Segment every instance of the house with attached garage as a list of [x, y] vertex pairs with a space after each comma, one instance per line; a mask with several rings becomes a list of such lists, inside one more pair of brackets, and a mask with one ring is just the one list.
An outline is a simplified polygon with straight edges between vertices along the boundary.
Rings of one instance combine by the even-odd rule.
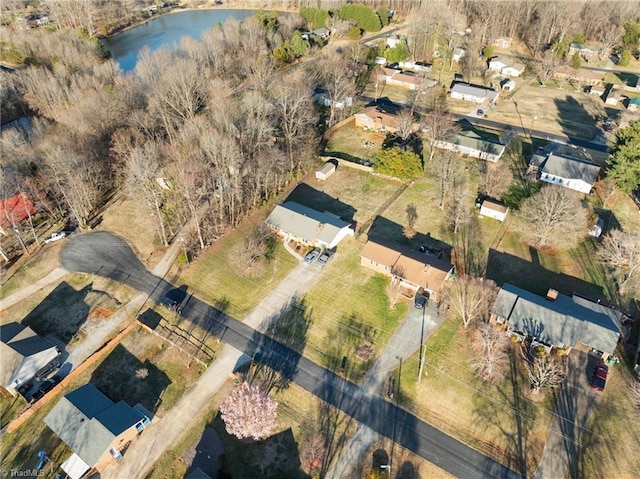
[[495, 56], [490, 59], [488, 63], [488, 67], [490, 70], [497, 71], [507, 76], [517, 77], [521, 75], [526, 68], [524, 64], [519, 63], [510, 61], [504, 57]]
[[149, 418], [142, 412], [122, 401], [115, 403], [91, 384], [87, 384], [62, 397], [45, 418], [44, 422], [74, 453], [60, 466], [73, 479], [82, 477], [86, 474], [98, 473], [108, 466], [121, 460], [123, 452], [128, 446], [149, 423]]
[[446, 283], [452, 276], [454, 268], [452, 264], [431, 254], [423, 253], [399, 246], [390, 244], [386, 245], [376, 241], [368, 240], [360, 255], [362, 266], [390, 277], [399, 284], [404, 291], [406, 296], [411, 297], [422, 287], [434, 301], [440, 301]]
[[45, 368], [53, 361], [59, 358], [60, 350], [50, 341], [38, 335], [30, 328], [16, 322], [0, 325], [0, 356], [2, 363], [0, 374], [0, 391], [4, 394], [16, 395], [19, 388], [33, 379], [39, 371]]
[[560, 186], [584, 193], [588, 195], [596, 182], [601, 171], [601, 167], [587, 161], [580, 160], [567, 156], [556, 154], [552, 152], [546, 158], [539, 169], [539, 180]]
[[480, 104], [488, 100], [491, 103], [495, 103], [499, 96], [499, 92], [483, 87], [476, 86], [464, 83], [455, 83], [451, 89], [451, 98], [464, 100]]
[[354, 236], [354, 231], [351, 224], [342, 220], [336, 215], [326, 212], [321, 212], [291, 201], [289, 201], [275, 207], [266, 220], [266, 224], [271, 227], [274, 231], [286, 241], [293, 240], [308, 245], [331, 249], [338, 245], [340, 241], [349, 236]]
[[614, 353], [620, 337], [622, 318], [622, 313], [612, 308], [577, 295], [566, 296], [553, 289], [549, 290], [545, 298], [505, 282], [499, 292], [491, 312], [491, 322], [506, 325], [508, 332], [515, 337], [522, 339], [526, 337], [549, 351], [554, 348], [568, 353], [573, 348], [587, 352], [592, 349], [598, 351], [605, 360]]

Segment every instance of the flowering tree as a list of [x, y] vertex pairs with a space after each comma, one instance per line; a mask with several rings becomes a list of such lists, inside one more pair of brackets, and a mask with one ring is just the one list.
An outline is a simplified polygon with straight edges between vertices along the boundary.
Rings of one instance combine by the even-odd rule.
[[253, 386], [246, 382], [231, 393], [220, 407], [220, 412], [228, 433], [241, 439], [250, 438], [254, 440], [259, 440], [265, 436], [274, 428], [278, 403], [260, 390], [258, 386]]

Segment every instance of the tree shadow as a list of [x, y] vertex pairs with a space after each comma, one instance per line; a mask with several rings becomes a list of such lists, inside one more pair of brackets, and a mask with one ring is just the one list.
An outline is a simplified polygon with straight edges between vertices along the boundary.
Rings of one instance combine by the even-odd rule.
[[582, 279], [549, 270], [540, 264], [535, 264], [519, 257], [508, 253], [490, 249], [487, 264], [486, 278], [494, 280], [499, 285], [509, 283], [541, 296], [545, 296], [549, 288], [553, 288], [566, 295], [571, 296], [576, 293], [592, 298], [600, 298], [605, 299], [605, 292], [601, 286], [587, 282]]
[[401, 466], [400, 466], [396, 475], [396, 479], [418, 479], [419, 477], [418, 472], [415, 466], [412, 462], [408, 461], [404, 461]]
[[170, 378], [159, 368], [148, 359], [141, 361], [124, 346], [119, 343], [114, 349], [94, 371], [89, 382], [93, 384], [114, 402], [122, 400], [131, 405], [139, 403], [146, 409], [156, 413], [162, 402], [162, 395], [171, 382]]
[[432, 236], [430, 232], [423, 233], [418, 232], [411, 238], [407, 238], [404, 231], [404, 227], [401, 225], [381, 216], [376, 216], [368, 232], [368, 237], [375, 242], [391, 248], [395, 248], [404, 247], [402, 253], [417, 258], [423, 258], [424, 253], [420, 252], [421, 247], [429, 248], [429, 251], [437, 255], [438, 259], [450, 260], [452, 247], [447, 243]]
[[571, 96], [567, 95], [564, 99], [553, 99], [557, 110], [558, 122], [562, 129], [563, 134], [570, 138], [575, 137], [589, 140], [593, 139], [597, 130], [596, 123], [596, 118], [586, 110], [584, 106]]

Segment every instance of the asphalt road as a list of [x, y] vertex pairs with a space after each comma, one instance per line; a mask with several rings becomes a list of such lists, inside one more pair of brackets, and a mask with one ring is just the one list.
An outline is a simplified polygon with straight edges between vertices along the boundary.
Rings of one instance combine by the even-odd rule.
[[[595, 142], [584, 140], [563, 135], [557, 135], [534, 129], [524, 128], [521, 126], [504, 123], [471, 115], [457, 114], [451, 114], [458, 120], [465, 120], [474, 125], [489, 128], [505, 130], [511, 129], [516, 131], [519, 134], [561, 143], [567, 143], [603, 152], [609, 151], [607, 145]], [[379, 99], [361, 94], [360, 98], [371, 105], [378, 104], [389, 110], [398, 110], [404, 108], [404, 104], [394, 103], [385, 98], [381, 103]], [[418, 106], [415, 111], [424, 115], [429, 113], [430, 110]], [[470, 105], [470, 110], [474, 107]]]
[[[452, 474], [465, 479], [482, 478], [514, 478], [520, 475], [422, 421], [415, 416], [378, 396], [363, 394], [359, 387], [336, 374], [310, 361], [291, 349], [190, 295], [182, 306], [181, 314], [183, 318], [207, 326], [210, 332], [256, 361], [279, 371], [284, 376], [331, 405], [341, 410], [359, 422], [387, 437], [394, 438], [396, 442]], [[155, 299], [175, 286], [147, 271], [123, 239], [109, 233], [99, 232], [76, 236], [69, 240], [61, 253], [61, 260], [65, 269], [99, 275], [119, 281], [133, 287]]]

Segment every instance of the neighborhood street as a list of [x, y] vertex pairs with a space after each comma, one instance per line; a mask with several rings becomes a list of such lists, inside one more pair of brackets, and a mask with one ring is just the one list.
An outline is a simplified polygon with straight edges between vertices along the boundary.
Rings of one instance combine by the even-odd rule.
[[[277, 370], [303, 388], [385, 437], [393, 438], [394, 418], [396, 422], [395, 435], [398, 444], [416, 453], [454, 475], [466, 478], [507, 478], [520, 476], [504, 466], [465, 445], [375, 394], [364, 394], [358, 386], [303, 357], [298, 353], [254, 329], [249, 325], [236, 320], [193, 297], [182, 310], [182, 316], [191, 321], [209, 324], [210, 332], [221, 338], [227, 345], [218, 359], [170, 412], [143, 434], [137, 444], [132, 444], [130, 460], [122, 463], [138, 470], [130, 476], [121, 467], [109, 477], [136, 477], [154, 462], [154, 458], [170, 447], [188, 423], [189, 414], [199, 410], [226, 379], [227, 374], [241, 357], [241, 353]], [[61, 255], [63, 266], [69, 271], [81, 271], [105, 276], [132, 286], [154, 299], [174, 286], [146, 270], [123, 240], [107, 233], [92, 233], [70, 239]], [[283, 290], [275, 294], [281, 299], [279, 305], [285, 306], [298, 291], [299, 283], [292, 283], [296, 288], [287, 296]], [[276, 308], [279, 302], [274, 300], [271, 307]], [[138, 464], [145, 455], [150, 457]], [[310, 275], [307, 280], [314, 281], [314, 276]], [[151, 446], [146, 441], [155, 442]]]

